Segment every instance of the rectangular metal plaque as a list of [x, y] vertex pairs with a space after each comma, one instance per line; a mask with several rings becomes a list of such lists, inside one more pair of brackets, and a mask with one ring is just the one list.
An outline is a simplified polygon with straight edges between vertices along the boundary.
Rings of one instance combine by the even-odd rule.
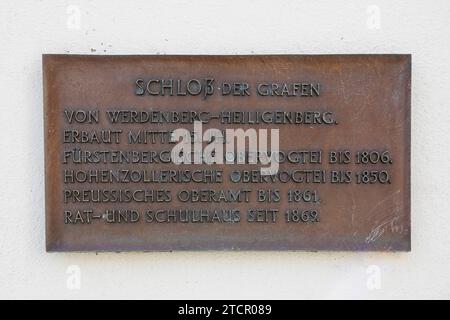
[[46, 229], [47, 251], [204, 250], [356, 250], [410, 251], [410, 103], [411, 55], [298, 55], [252, 56], [113, 56], [43, 55], [45, 137]]

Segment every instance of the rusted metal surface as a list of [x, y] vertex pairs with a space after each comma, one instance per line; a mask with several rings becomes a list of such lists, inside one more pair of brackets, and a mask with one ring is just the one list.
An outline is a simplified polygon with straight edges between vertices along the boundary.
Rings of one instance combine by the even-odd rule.
[[[410, 99], [411, 61], [410, 55], [356, 55], [220, 56], [111, 56], [43, 55], [44, 90], [46, 203], [46, 239], [48, 251], [211, 250], [309, 250], [410, 251]], [[223, 183], [115, 183], [99, 182], [67, 183], [66, 170], [179, 170], [180, 166], [164, 163], [89, 163], [77, 164], [67, 160], [64, 152], [76, 148], [93, 152], [101, 150], [141, 151], [170, 149], [173, 145], [164, 143], [128, 144], [126, 140], [128, 130], [173, 130], [181, 126], [192, 130], [192, 124], [160, 123], [136, 123], [114, 124], [107, 117], [107, 110], [162, 111], [207, 111], [216, 116], [224, 111], [270, 111], [331, 112], [336, 123], [328, 125], [314, 123], [292, 124], [263, 124], [223, 125], [216, 118], [204, 124], [204, 128], [279, 128], [281, 151], [321, 150], [322, 163], [280, 163], [280, 170], [325, 170], [326, 183], [273, 182], [248, 183], [231, 176], [233, 171], [254, 170], [252, 165], [216, 164], [180, 165], [186, 170], [222, 170]], [[137, 79], [178, 79], [181, 87], [191, 79], [214, 79], [214, 94], [208, 95], [164, 95], [138, 94]], [[166, 202], [106, 201], [102, 202], [78, 201], [72, 190], [109, 190], [114, 189], [170, 191], [173, 200]], [[211, 210], [233, 209], [239, 211], [240, 221], [233, 222], [167, 222], [157, 223], [146, 220], [146, 212], [173, 210]], [[248, 202], [231, 203], [222, 201], [180, 202], [176, 195], [180, 190], [251, 190]], [[71, 143], [68, 131], [123, 130], [123, 137], [118, 144]], [[141, 216], [137, 222], [108, 223], [104, 210], [128, 210], [137, 210]], [[67, 110], [99, 111], [98, 123], [68, 123]], [[292, 83], [320, 83], [320, 95], [292, 96]], [[218, 84], [225, 83], [250, 83], [248, 95], [223, 95]], [[288, 85], [291, 91], [285, 95], [280, 90], [272, 96], [256, 95], [257, 83]], [[389, 161], [370, 163], [357, 163], [357, 153], [371, 150], [388, 154]], [[319, 214], [316, 221], [305, 215], [307, 221], [286, 222], [286, 213], [293, 210], [316, 210]], [[309, 198], [296, 201], [289, 197], [289, 190], [316, 191], [319, 199], [312, 203]], [[251, 209], [277, 210], [275, 223], [270, 214], [260, 215], [265, 222], [247, 221]], [[279, 190], [280, 201], [257, 201], [257, 190]], [[329, 151], [350, 151], [350, 163], [330, 163]], [[350, 171], [350, 183], [331, 183], [331, 171]], [[381, 173], [382, 183], [360, 183], [365, 171]], [[88, 223], [85, 215], [77, 220], [76, 211], [90, 211], [98, 217]], [[151, 91], [157, 91], [158, 82], [154, 82]]]

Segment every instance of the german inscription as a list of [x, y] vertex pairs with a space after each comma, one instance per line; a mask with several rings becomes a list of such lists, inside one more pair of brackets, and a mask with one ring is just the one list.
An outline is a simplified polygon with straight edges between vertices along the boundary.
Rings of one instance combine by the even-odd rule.
[[46, 238], [48, 251], [203, 250], [358, 250], [409, 251], [410, 247], [410, 96], [411, 61], [410, 55], [250, 56], [109, 56], [43, 55], [44, 92], [46, 191]]

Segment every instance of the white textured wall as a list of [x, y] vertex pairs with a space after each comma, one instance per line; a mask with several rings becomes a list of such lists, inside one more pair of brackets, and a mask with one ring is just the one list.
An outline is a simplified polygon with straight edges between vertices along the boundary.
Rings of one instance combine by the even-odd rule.
[[[0, 298], [336, 298], [450, 298], [450, 165], [450, 114], [450, 1], [328, 1], [184, 1], [0, 1], [0, 143]], [[41, 53], [93, 53], [100, 54], [157, 54], [370, 53], [413, 53], [412, 120], [412, 253], [299, 253], [289, 252], [145, 253], [97, 254], [93, 253], [47, 254], [44, 247], [44, 182], [42, 80]], [[80, 289], [70, 281], [77, 270], [81, 273]]]

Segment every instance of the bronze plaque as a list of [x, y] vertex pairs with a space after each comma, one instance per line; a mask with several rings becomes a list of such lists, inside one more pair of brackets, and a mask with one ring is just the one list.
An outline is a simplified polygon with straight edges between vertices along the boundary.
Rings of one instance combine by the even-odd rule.
[[411, 55], [316, 55], [230, 56], [119, 56], [43, 55], [45, 136], [46, 246], [48, 251], [101, 251], [242, 250], [355, 250], [410, 251], [410, 103]]

